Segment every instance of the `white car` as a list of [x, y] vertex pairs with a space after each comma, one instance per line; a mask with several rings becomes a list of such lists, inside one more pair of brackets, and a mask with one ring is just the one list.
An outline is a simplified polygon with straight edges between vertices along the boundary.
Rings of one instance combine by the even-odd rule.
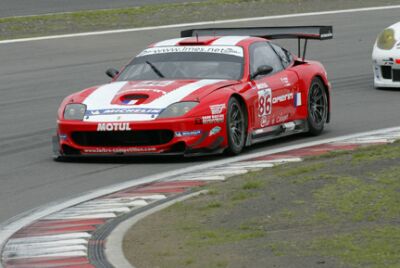
[[400, 22], [392, 25], [382, 31], [379, 35], [375, 43], [372, 55], [372, 57], [374, 68], [374, 84], [375, 88], [400, 88]]

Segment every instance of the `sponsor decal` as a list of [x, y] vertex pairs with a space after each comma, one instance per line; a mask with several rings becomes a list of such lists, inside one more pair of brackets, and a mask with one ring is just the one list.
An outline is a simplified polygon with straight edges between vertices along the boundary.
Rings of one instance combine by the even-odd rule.
[[272, 103], [274, 104], [282, 102], [289, 100], [292, 100], [294, 97], [293, 93], [289, 93], [285, 94], [272, 98]]
[[267, 116], [263, 115], [260, 120], [260, 126], [263, 127], [268, 126], [270, 124], [270, 120]]
[[175, 134], [176, 137], [180, 137], [197, 136], [199, 135], [203, 132], [200, 130], [195, 130], [193, 131], [176, 131]]
[[219, 123], [223, 123], [224, 121], [224, 114], [218, 114], [220, 115], [215, 115], [203, 116], [202, 119], [202, 123], [205, 124]]
[[167, 93], [166, 91], [158, 89], [144, 88], [130, 88], [125, 90], [124, 90], [120, 92], [127, 93], [133, 93], [140, 92], [138, 93], [149, 92], [153, 92], [162, 95], [166, 95]]
[[321, 34], [320, 37], [323, 38], [328, 38], [333, 36], [333, 33], [323, 33], [325, 34]]
[[280, 79], [284, 86], [286, 87], [290, 87], [291, 86], [291, 82], [290, 84], [288, 77], [281, 77]]
[[265, 82], [260, 82], [262, 83], [257, 83], [256, 85], [257, 89], [262, 90], [262, 89], [266, 89], [270, 88], [268, 84]]
[[151, 152], [155, 152], [158, 150], [154, 147], [133, 147], [129, 148], [104, 148], [86, 149], [82, 150], [86, 153], [132, 153]]
[[162, 110], [163, 109], [155, 108], [111, 108], [109, 109], [105, 109], [87, 110], [85, 115], [89, 116], [104, 115], [126, 114], [159, 114]]
[[276, 116], [275, 121], [277, 124], [282, 123], [288, 120], [289, 116], [289, 114], [283, 114], [285, 115], [280, 115]]
[[68, 136], [67, 138], [67, 134], [61, 134], [60, 132], [59, 137], [59, 138], [62, 142], [63, 141], [67, 140]]
[[243, 57], [243, 50], [241, 47], [233, 46], [172, 46], [170, 47], [154, 47], [146, 49], [140, 53], [137, 57], [152, 55], [172, 53], [207, 53], [222, 54]]
[[[154, 81], [151, 80], [147, 81], [143, 81], [131, 86], [132, 87], [136, 88], [139, 87], [165, 87], [170, 85], [175, 82], [173, 81]], [[150, 90], [155, 90], [153, 89], [147, 89]]]
[[129, 125], [129, 123], [98, 123], [97, 127], [97, 131], [128, 131], [132, 130]]
[[262, 118], [264, 116], [271, 114], [272, 108], [272, 104], [271, 95], [272, 97], [271, 89], [269, 88], [264, 88], [266, 89], [259, 90], [258, 93], [258, 117]]
[[294, 106], [297, 107], [301, 106], [302, 104], [301, 93], [296, 93], [295, 95], [294, 102]]
[[223, 109], [227, 108], [226, 107], [226, 105], [224, 104], [219, 104], [215, 105], [212, 105], [210, 106], [211, 114], [213, 114], [213, 115], [222, 113]]
[[384, 65], [393, 65], [394, 63], [394, 59], [393, 58], [389, 58], [387, 59], [383, 59], [382, 61]]
[[212, 136], [218, 134], [221, 130], [222, 128], [218, 126], [214, 127], [214, 128], [210, 130], [209, 135], [210, 136]]

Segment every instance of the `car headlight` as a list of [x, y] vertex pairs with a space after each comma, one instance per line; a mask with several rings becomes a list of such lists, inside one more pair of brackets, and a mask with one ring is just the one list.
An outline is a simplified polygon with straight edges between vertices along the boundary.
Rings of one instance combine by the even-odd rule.
[[377, 43], [378, 48], [385, 50], [389, 50], [393, 48], [396, 42], [394, 29], [388, 28], [387, 28], [378, 36]]
[[64, 119], [69, 120], [83, 120], [84, 116], [86, 112], [86, 105], [82, 104], [67, 104], [64, 111]]
[[162, 111], [158, 117], [159, 118], [165, 118], [176, 117], [181, 116], [187, 113], [199, 103], [197, 102], [180, 102], [172, 104]]

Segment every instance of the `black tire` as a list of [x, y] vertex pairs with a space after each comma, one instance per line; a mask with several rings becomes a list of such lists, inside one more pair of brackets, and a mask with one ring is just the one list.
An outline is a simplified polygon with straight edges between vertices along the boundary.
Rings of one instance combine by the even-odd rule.
[[236, 98], [233, 97], [229, 99], [228, 105], [226, 123], [227, 133], [228, 147], [226, 152], [230, 155], [236, 155], [240, 153], [243, 149], [245, 144], [246, 134], [247, 119], [244, 111], [242, 106]]
[[308, 97], [308, 116], [307, 120], [308, 126], [308, 134], [315, 136], [319, 135], [323, 131], [325, 123], [326, 123], [328, 115], [328, 102], [327, 95], [325, 90], [325, 86], [319, 78], [314, 78], [310, 86]]

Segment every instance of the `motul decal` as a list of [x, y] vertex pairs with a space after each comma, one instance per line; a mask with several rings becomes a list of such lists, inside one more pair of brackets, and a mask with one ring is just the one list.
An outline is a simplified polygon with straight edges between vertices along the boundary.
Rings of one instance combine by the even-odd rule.
[[99, 123], [97, 126], [97, 131], [130, 131], [131, 129], [129, 125], [129, 123]]

